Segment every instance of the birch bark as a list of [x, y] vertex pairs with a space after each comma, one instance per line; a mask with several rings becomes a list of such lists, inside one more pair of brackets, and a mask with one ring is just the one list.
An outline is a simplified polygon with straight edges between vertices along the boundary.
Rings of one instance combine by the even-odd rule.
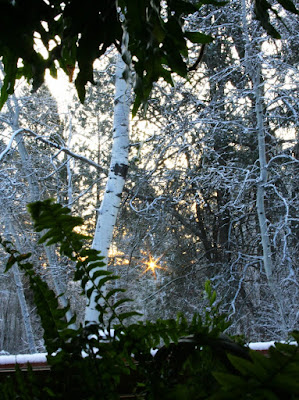
[[282, 301], [277, 285], [274, 280], [273, 275], [273, 263], [270, 238], [266, 213], [265, 204], [266, 187], [268, 182], [268, 177], [266, 153], [266, 134], [264, 124], [264, 88], [262, 80], [261, 62], [252, 42], [251, 42], [248, 28], [246, 0], [242, 0], [242, 15], [243, 31], [245, 43], [245, 66], [250, 79], [252, 83], [252, 91], [255, 104], [256, 129], [258, 140], [259, 162], [259, 177], [257, 181], [256, 204], [256, 209], [258, 217], [262, 248], [262, 257], [264, 270], [266, 275], [269, 288], [277, 304], [283, 329], [287, 334], [287, 330], [284, 315]]
[[[19, 270], [17, 264], [13, 264], [12, 270], [14, 281], [16, 286], [16, 290], [21, 310], [23, 320], [24, 324], [25, 332], [30, 353], [33, 354], [37, 352], [35, 344], [34, 334], [31, 322], [30, 315], [25, 295], [20, 271]], [[7, 235], [9, 238], [14, 237], [19, 248], [20, 244], [9, 215], [6, 215], [6, 226], [8, 231]]]
[[266, 214], [265, 211], [265, 189], [268, 177], [267, 171], [266, 150], [264, 120], [262, 98], [263, 100], [263, 87], [261, 81], [261, 69], [257, 54], [254, 54], [250, 40], [249, 35], [247, 19], [247, 14], [246, 1], [242, 0], [242, 15], [243, 29], [245, 44], [245, 66], [253, 87], [253, 95], [255, 104], [256, 128], [258, 139], [259, 161], [259, 168], [260, 174], [257, 183], [256, 206], [258, 217], [263, 253], [263, 264], [267, 279], [271, 287], [272, 284], [272, 274], [273, 270], [271, 250], [270, 240], [268, 231]]
[[[129, 125], [131, 98], [131, 81], [123, 77], [127, 67], [119, 54], [117, 62], [115, 80], [114, 116], [113, 131], [113, 142], [109, 172], [104, 194], [98, 213], [98, 217], [92, 247], [100, 251], [107, 266], [109, 248], [112, 240], [113, 232], [117, 217], [121, 201], [121, 197], [125, 181], [128, 168], [129, 138]], [[98, 313], [95, 307], [95, 293], [91, 298], [86, 309], [85, 318], [85, 322], [97, 321]]]
[[[29, 155], [24, 142], [23, 133], [23, 129], [20, 129], [19, 122], [20, 109], [18, 100], [16, 96], [12, 94], [7, 102], [7, 106], [10, 112], [11, 120], [10, 118], [9, 124], [14, 132], [12, 137], [17, 143], [17, 147], [21, 160], [21, 165], [29, 187], [29, 194], [30, 202], [41, 200], [39, 185], [37, 177]], [[47, 257], [50, 271], [56, 293], [59, 297], [59, 301], [62, 306], [67, 307], [68, 303], [64, 295], [65, 288], [63, 287], [59, 278], [59, 274], [57, 274], [57, 260], [53, 248], [43, 244], [44, 249]], [[72, 314], [68, 310], [67, 315], [68, 320], [72, 319]], [[70, 326], [75, 328], [75, 325]]]
[[[71, 165], [72, 159], [69, 154], [68, 156], [67, 154], [67, 169], [68, 189], [68, 208], [72, 209], [73, 200], [73, 196], [72, 177], [72, 170]], [[71, 150], [72, 132], [72, 116], [70, 110], [68, 118], [69, 120], [68, 133], [68, 137], [67, 148]]]

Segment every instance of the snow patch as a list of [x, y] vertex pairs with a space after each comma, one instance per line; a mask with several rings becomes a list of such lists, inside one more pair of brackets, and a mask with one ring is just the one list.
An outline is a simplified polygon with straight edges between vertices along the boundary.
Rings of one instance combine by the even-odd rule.
[[251, 350], [268, 350], [271, 346], [275, 346], [275, 342], [274, 341], [271, 341], [267, 342], [263, 342], [249, 343], [248, 346]]
[[0, 355], [0, 365], [15, 364], [27, 364], [28, 362], [32, 364], [37, 363], [46, 363], [47, 361], [47, 353], [38, 353], [36, 354], [31, 354], [11, 355]]
[[[1, 351], [0, 354], [0, 365], [24, 364], [31, 363], [29, 364], [47, 363], [47, 353], [28, 354], [12, 355], [2, 354], [7, 352]], [[249, 343], [248, 346], [251, 350], [264, 351], [268, 350], [271, 346], [275, 346], [276, 341], [271, 341], [267, 342], [261, 342]], [[151, 349], [151, 354], [153, 357], [157, 353], [158, 349]], [[287, 343], [291, 345], [297, 345], [297, 342], [278, 342], [281, 343]], [[105, 337], [108, 332], [101, 332], [101, 336]], [[112, 329], [110, 332], [110, 336], [113, 337], [114, 332]], [[88, 355], [83, 351], [81, 356], [85, 357]]]
[[249, 343], [248, 346], [251, 350], [262, 351], [267, 350], [271, 347], [275, 347], [275, 344], [278, 343], [286, 343], [292, 345], [297, 345], [297, 342], [286, 342], [282, 341], [280, 342], [274, 341], [270, 341], [268, 342], [261, 342]]

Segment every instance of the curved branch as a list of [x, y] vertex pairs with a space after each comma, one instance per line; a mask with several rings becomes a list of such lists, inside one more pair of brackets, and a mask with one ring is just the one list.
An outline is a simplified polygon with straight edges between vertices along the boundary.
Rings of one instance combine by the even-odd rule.
[[59, 150], [59, 152], [63, 152], [68, 155], [72, 157], [82, 161], [98, 169], [102, 172], [108, 175], [108, 171], [95, 162], [85, 157], [73, 152], [67, 148], [63, 146], [58, 145], [58, 144], [43, 137], [34, 132], [29, 129], [23, 128], [21, 128], [14, 132], [9, 141], [9, 142], [6, 147], [0, 155], [0, 161], [2, 161], [3, 157], [10, 151], [12, 144], [16, 137], [20, 134], [26, 134], [35, 138], [35, 139], [40, 141], [50, 146]]

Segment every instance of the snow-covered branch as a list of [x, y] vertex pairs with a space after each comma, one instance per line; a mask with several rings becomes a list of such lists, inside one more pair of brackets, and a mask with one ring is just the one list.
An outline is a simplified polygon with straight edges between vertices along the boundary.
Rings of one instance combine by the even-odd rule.
[[33, 137], [38, 141], [40, 141], [52, 147], [57, 149], [58, 151], [57, 155], [62, 152], [69, 156], [84, 162], [88, 164], [106, 174], [107, 174], [108, 170], [104, 168], [95, 162], [91, 160], [68, 149], [67, 147], [61, 146], [54, 142], [49, 140], [44, 137], [39, 135], [31, 130], [26, 128], [21, 128], [14, 132], [9, 141], [6, 147], [0, 155], [0, 161], [2, 161], [3, 157], [11, 150], [12, 144], [19, 134], [26, 134], [29, 136]]

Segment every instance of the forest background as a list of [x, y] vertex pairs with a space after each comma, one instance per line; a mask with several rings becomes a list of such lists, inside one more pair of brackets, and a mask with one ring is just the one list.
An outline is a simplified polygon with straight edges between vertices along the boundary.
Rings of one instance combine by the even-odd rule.
[[[298, 328], [298, 208], [298, 20], [294, 14], [277, 8], [284, 16], [284, 24], [279, 24], [280, 39], [275, 40], [266, 33], [255, 18], [253, 5], [243, 0], [234, 0], [220, 8], [208, 4], [184, 19], [185, 24], [191, 32], [199, 30], [215, 39], [206, 45], [203, 57], [197, 68], [189, 73], [187, 81], [175, 74], [173, 87], [161, 80], [155, 84], [145, 113], [141, 111], [131, 120], [128, 171], [108, 257], [108, 268], [121, 277], [114, 285], [128, 289], [128, 296], [135, 300], [135, 307], [148, 319], [172, 317], [182, 310], [188, 317], [204, 308], [203, 289], [206, 279], [211, 281], [232, 323], [229, 333], [242, 334], [249, 340], [285, 339], [290, 331]], [[15, 91], [7, 100], [0, 114], [1, 208], [1, 231], [13, 241], [20, 252], [30, 251], [37, 270], [58, 294], [65, 293], [60, 299], [63, 305], [69, 298], [73, 310], [78, 312], [80, 321], [84, 321], [85, 300], [80, 295], [80, 287], [73, 281], [74, 267], [70, 261], [60, 257], [54, 246], [47, 248], [37, 244], [38, 236], [33, 230], [26, 208], [26, 203], [51, 197], [72, 209], [72, 213], [84, 216], [86, 231], [94, 236], [96, 222], [103, 211], [100, 205], [107, 196], [106, 182], [110, 172], [117, 129], [125, 121], [127, 130], [131, 103], [129, 81], [122, 87], [124, 65], [113, 48], [109, 48], [94, 70], [96, 86], [88, 85], [84, 106], [80, 103], [70, 84], [62, 101], [55, 97], [50, 85], [43, 85], [34, 95], [25, 81], [19, 81]], [[43, 351], [42, 332], [26, 279], [15, 265], [9, 275], [3, 273], [6, 256], [3, 252], [0, 280], [0, 348], [10, 353]], [[189, 42], [190, 66], [198, 59], [198, 46]], [[118, 102], [117, 88], [121, 90], [125, 102]], [[117, 108], [121, 107], [121, 124], [118, 119]]]

